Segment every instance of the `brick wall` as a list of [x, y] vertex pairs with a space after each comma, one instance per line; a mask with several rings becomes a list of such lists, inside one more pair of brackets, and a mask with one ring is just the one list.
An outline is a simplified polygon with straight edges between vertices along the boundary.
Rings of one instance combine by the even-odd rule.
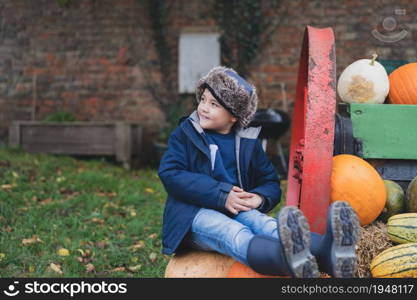
[[[141, 67], [144, 61], [156, 66], [151, 73], [158, 79], [157, 56], [154, 50], [145, 11], [138, 0], [73, 0], [70, 6], [62, 7], [54, 0], [27, 1], [23, 0], [2, 0], [0, 6], [0, 138], [6, 138], [8, 124], [12, 119], [29, 120], [34, 116], [37, 121], [58, 110], [65, 110], [74, 114], [78, 120], [124, 120], [140, 122], [145, 128], [145, 156], [151, 157], [154, 152], [149, 143], [165, 117], [146, 88], [149, 70]], [[294, 96], [301, 43], [305, 26], [332, 27], [336, 38], [336, 54], [338, 75], [349, 63], [368, 56], [375, 51], [383, 58], [416, 61], [417, 22], [417, 2], [404, 0], [366, 1], [319, 1], [293, 0], [287, 2], [288, 13], [282, 17], [282, 21], [254, 65], [249, 79], [257, 86], [260, 97], [260, 107], [285, 108], [291, 113]], [[179, 0], [174, 2], [172, 18], [168, 34], [176, 65], [179, 32], [189, 30], [206, 30], [215, 28], [215, 23], [209, 16], [211, 1], [194, 1]], [[373, 28], [383, 32], [382, 24], [388, 17], [394, 17], [400, 26], [406, 26], [407, 37], [395, 43], [389, 43], [376, 39], [372, 34]], [[284, 144], [288, 144], [288, 133], [284, 139]], [[190, 96], [190, 110], [193, 104]], [[394, 30], [385, 34], [395, 34]]]

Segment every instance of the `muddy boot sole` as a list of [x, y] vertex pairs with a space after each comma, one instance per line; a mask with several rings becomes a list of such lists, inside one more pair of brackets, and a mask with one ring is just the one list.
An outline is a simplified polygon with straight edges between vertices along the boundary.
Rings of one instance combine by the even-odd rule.
[[342, 201], [337, 201], [332, 204], [331, 223], [333, 242], [331, 249], [331, 257], [333, 268], [333, 275], [338, 278], [351, 278], [356, 276], [357, 264], [357, 259], [355, 249], [358, 239], [360, 225], [356, 214], [350, 205]]
[[300, 278], [314, 278], [319, 277], [318, 265], [315, 258], [310, 251], [310, 230], [306, 219], [300, 210], [293, 206], [285, 206], [280, 210], [277, 218], [279, 234], [279, 238], [281, 243], [285, 258], [293, 277]]

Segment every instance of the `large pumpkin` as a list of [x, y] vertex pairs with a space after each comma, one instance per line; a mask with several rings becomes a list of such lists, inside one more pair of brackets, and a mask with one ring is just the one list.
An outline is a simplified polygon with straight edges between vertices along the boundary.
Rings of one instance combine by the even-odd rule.
[[412, 212], [417, 213], [417, 175], [409, 184], [407, 188], [406, 195], [406, 208], [407, 212]]
[[356, 103], [379, 104], [384, 103], [389, 91], [389, 80], [385, 68], [375, 60], [376, 53], [372, 59], [361, 59], [354, 62], [345, 68], [340, 75], [337, 85], [337, 92], [342, 101], [349, 103]]
[[400, 185], [394, 181], [390, 180], [384, 180], [385, 188], [386, 186], [387, 196], [385, 206], [381, 214], [381, 215], [377, 218], [386, 223], [391, 216], [405, 212], [405, 195], [404, 191]]
[[417, 104], [417, 63], [410, 63], [401, 66], [393, 71], [389, 76], [390, 85], [389, 96], [389, 102], [393, 104]]
[[241, 263], [236, 261], [231, 267], [227, 275], [228, 278], [280, 278], [280, 276], [264, 275], [261, 274], [256, 272], [251, 268]]
[[177, 254], [171, 258], [166, 268], [165, 273], [165, 278], [225, 278], [229, 272], [231, 265], [236, 261], [230, 257], [215, 252], [197, 251], [191, 251], [185, 253]]
[[383, 180], [374, 167], [364, 160], [356, 156], [347, 154], [341, 154], [333, 157], [331, 180], [331, 202], [341, 200], [348, 202], [357, 213], [359, 221], [362, 226], [372, 223], [381, 213], [384, 208], [386, 200], [386, 188]]

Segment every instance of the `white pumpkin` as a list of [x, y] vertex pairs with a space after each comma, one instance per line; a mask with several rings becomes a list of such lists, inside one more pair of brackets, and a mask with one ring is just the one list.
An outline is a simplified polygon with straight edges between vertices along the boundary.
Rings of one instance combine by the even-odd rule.
[[376, 57], [375, 53], [372, 59], [361, 59], [354, 62], [344, 69], [339, 78], [337, 86], [337, 91], [339, 96], [343, 102], [352, 103], [383, 104], [389, 92], [389, 79], [386, 70], [379, 62], [375, 61]]

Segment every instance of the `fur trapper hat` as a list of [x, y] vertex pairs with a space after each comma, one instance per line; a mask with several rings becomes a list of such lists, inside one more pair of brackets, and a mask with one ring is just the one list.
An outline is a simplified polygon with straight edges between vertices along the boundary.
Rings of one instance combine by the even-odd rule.
[[234, 116], [238, 119], [237, 123], [239, 127], [244, 128], [250, 123], [257, 109], [258, 99], [256, 88], [241, 77], [233, 69], [220, 66], [210, 70], [208, 74], [201, 78], [198, 82], [196, 88], [196, 99], [199, 104], [203, 91], [207, 88], [220, 104], [224, 107]]

